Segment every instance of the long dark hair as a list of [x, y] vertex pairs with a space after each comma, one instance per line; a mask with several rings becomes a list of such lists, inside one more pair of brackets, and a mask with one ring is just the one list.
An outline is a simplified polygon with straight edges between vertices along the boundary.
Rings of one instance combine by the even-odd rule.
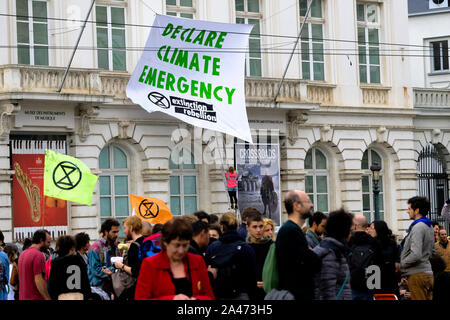
[[382, 220], [376, 220], [372, 222], [374, 226], [374, 228], [377, 234], [377, 239], [383, 244], [387, 244], [393, 237], [392, 232], [389, 228], [386, 222]]

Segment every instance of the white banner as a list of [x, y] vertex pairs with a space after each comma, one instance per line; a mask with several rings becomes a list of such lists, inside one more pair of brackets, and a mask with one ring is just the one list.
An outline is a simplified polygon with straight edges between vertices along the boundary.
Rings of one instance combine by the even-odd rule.
[[245, 52], [248, 46], [248, 37], [253, 25], [219, 23], [157, 15], [152, 28], [143, 53], [127, 85], [127, 96], [134, 102], [149, 112], [160, 111], [193, 125], [229, 134], [252, 143], [245, 102], [244, 79]]

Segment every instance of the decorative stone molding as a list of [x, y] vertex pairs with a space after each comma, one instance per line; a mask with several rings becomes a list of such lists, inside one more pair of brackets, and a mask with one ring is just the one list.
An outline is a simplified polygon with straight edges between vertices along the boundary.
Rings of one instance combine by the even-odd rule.
[[[22, 90], [27, 92], [30, 91], [35, 92], [37, 91], [41, 92], [56, 91], [59, 87], [62, 81], [64, 73], [64, 70], [52, 69], [24, 68], [20, 70], [21, 77], [20, 82]], [[98, 78], [98, 74], [93, 74], [92, 72], [79, 70], [73, 70], [68, 73], [63, 86], [63, 93], [92, 94], [99, 94], [100, 92], [96, 78]]]
[[20, 110], [20, 106], [17, 104], [9, 103], [5, 103], [0, 105], [0, 140], [5, 140], [8, 138], [11, 128], [11, 116], [16, 113]]
[[120, 74], [114, 73], [101, 73], [100, 76], [102, 91], [102, 93], [108, 95], [112, 95], [116, 98], [121, 99], [128, 99], [126, 95], [126, 87], [130, 77], [128, 74], [118, 73]]
[[150, 181], [168, 181], [170, 178], [171, 171], [167, 169], [143, 169], [141, 172], [143, 180], [147, 182]]
[[296, 111], [290, 111], [287, 116], [288, 116], [287, 126], [288, 130], [288, 138], [291, 145], [294, 145], [295, 143], [298, 139], [299, 138], [298, 133], [298, 128], [301, 124], [305, 123], [308, 119], [308, 116], [306, 112]]
[[362, 93], [363, 97], [363, 104], [366, 105], [388, 105], [389, 103], [389, 93], [390, 89], [389, 87], [369, 86], [361, 86]]
[[325, 104], [332, 104], [334, 99], [333, 98], [333, 91], [336, 86], [334, 85], [330, 85], [316, 84], [312, 83], [307, 85], [307, 99], [309, 102]]
[[375, 140], [379, 143], [383, 143], [387, 141], [387, 133], [386, 135], [387, 130], [385, 126], [381, 126], [377, 129], [376, 134], [377, 132], [377, 140]]
[[[246, 100], [251, 101], [271, 101], [274, 99], [280, 80], [281, 79], [259, 78], [261, 79], [249, 78], [245, 78], [245, 90]], [[297, 80], [284, 80], [280, 89], [280, 92], [277, 98], [277, 102], [298, 102], [301, 100], [300, 87], [301, 82]]]
[[440, 129], [435, 128], [432, 130], [431, 139], [432, 144], [436, 144], [440, 142], [441, 142], [441, 135], [442, 133]]
[[80, 116], [80, 120], [79, 133], [80, 141], [82, 142], [86, 141], [87, 138], [90, 132], [90, 120], [95, 117], [99, 114], [99, 108], [95, 106], [85, 105], [80, 105], [79, 108]]
[[443, 89], [417, 88], [413, 88], [414, 96], [414, 107], [450, 107], [450, 89]]
[[280, 176], [283, 182], [284, 181], [303, 181], [305, 178], [306, 173], [305, 170], [301, 170], [284, 169], [280, 170]]
[[339, 171], [339, 176], [341, 181], [352, 180], [360, 180], [362, 175], [363, 174], [361, 170], [344, 170], [346, 169]]
[[121, 139], [128, 139], [129, 137], [127, 133], [127, 130], [131, 123], [129, 122], [131, 121], [120, 121], [118, 124], [118, 138]]
[[418, 171], [413, 169], [396, 169], [394, 173], [396, 179], [399, 180], [410, 180], [417, 181], [418, 173]]
[[330, 142], [332, 138], [332, 130], [330, 125], [328, 124], [324, 124], [320, 129], [320, 134], [322, 143], [323, 142]]

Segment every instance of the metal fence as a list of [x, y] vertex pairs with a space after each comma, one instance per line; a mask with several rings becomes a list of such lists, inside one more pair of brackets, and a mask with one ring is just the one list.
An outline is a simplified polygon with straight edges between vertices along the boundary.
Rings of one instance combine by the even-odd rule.
[[420, 154], [418, 160], [418, 169], [419, 173], [418, 180], [419, 195], [428, 197], [430, 204], [430, 219], [438, 222], [445, 227], [445, 228], [449, 234], [449, 223], [441, 217], [441, 213], [442, 207], [449, 196], [448, 189], [448, 177], [446, 173], [445, 162], [434, 145], [427, 145]]

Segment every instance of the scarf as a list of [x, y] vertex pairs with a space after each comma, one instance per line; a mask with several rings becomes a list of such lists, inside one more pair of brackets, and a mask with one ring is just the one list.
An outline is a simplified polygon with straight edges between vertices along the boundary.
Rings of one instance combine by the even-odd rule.
[[428, 227], [432, 227], [432, 225], [433, 221], [426, 217], [422, 217], [412, 222], [408, 230], [408, 232], [407, 234], [401, 243], [401, 249], [403, 249], [406, 239], [409, 235], [414, 225], [415, 225], [420, 222], [421, 222], [425, 223]]

